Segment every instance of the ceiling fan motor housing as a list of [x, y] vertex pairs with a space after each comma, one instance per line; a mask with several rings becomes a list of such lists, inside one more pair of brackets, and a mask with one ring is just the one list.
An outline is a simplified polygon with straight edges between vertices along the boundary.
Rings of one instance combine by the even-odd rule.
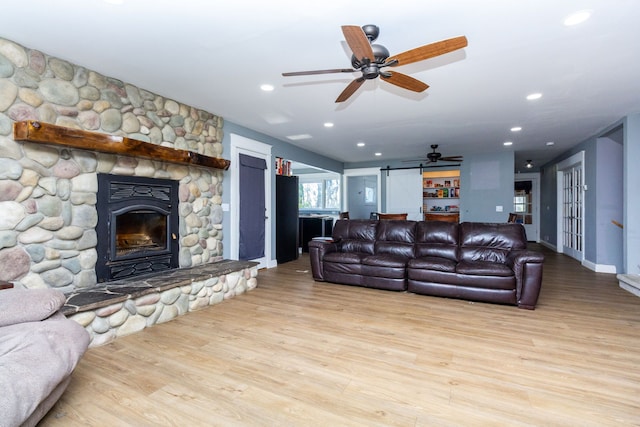
[[[377, 64], [382, 65], [390, 55], [390, 53], [386, 47], [376, 44], [371, 45], [374, 56], [375, 62]], [[364, 58], [358, 58], [352, 54], [351, 61], [353, 68], [357, 69], [361, 68], [365, 63], [361, 60]]]
[[362, 28], [369, 41], [372, 42], [376, 40], [379, 34], [379, 27], [375, 25], [369, 24], [370, 25], [366, 25], [362, 26]]

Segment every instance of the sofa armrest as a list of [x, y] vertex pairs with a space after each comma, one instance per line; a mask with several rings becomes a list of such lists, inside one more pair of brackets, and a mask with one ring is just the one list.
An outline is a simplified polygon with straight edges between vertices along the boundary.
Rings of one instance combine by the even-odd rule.
[[313, 240], [309, 242], [309, 250], [313, 279], [319, 281], [324, 281], [324, 274], [323, 263], [324, 257], [327, 253], [336, 252], [338, 251], [338, 246], [335, 242], [323, 241], [317, 241]]
[[506, 263], [514, 272], [516, 283], [516, 293], [517, 303], [519, 308], [534, 309], [536, 305], [541, 287], [543, 269], [544, 255], [538, 252], [529, 250], [516, 250], [509, 253], [507, 257]]

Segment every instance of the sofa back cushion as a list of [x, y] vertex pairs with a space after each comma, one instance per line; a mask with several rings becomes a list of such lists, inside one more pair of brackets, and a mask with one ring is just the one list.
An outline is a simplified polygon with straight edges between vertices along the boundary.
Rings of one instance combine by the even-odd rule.
[[335, 224], [332, 235], [333, 240], [338, 243], [341, 252], [354, 252], [374, 254], [374, 243], [376, 235], [376, 229], [378, 221], [372, 220], [338, 220]]
[[422, 221], [417, 224], [415, 254], [417, 258], [429, 256], [438, 257], [458, 261], [459, 224], [450, 222], [440, 221]]
[[414, 247], [416, 231], [416, 222], [403, 220], [380, 220], [377, 227], [375, 242], [375, 254], [387, 254], [398, 255], [410, 258], [414, 258]]
[[460, 260], [471, 261], [487, 261], [504, 263], [509, 251], [516, 249], [526, 249], [527, 244], [525, 231], [522, 224], [512, 223], [477, 223], [465, 222], [460, 225]]

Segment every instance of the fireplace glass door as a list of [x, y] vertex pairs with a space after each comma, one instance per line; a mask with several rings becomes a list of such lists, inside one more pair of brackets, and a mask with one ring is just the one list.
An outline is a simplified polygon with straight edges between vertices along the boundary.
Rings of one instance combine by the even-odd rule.
[[179, 227], [178, 210], [178, 182], [173, 180], [139, 177], [98, 174], [98, 223], [96, 228], [98, 236], [96, 273], [98, 282], [112, 281], [177, 268], [179, 247], [178, 242]]
[[164, 212], [145, 209], [134, 209], [123, 213], [114, 215], [115, 225], [115, 259], [131, 256], [138, 256], [142, 253], [155, 252], [168, 250], [167, 229], [168, 224], [167, 219], [168, 215]]

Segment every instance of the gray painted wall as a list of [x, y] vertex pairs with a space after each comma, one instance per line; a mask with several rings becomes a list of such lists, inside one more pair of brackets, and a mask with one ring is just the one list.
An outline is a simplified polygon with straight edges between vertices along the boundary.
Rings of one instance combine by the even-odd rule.
[[[493, 153], [483, 154], [468, 154], [462, 153], [464, 161], [460, 163], [461, 195], [460, 205], [461, 213], [461, 221], [490, 222], [507, 222], [508, 214], [513, 208], [514, 182], [514, 151], [498, 151]], [[388, 161], [386, 162], [346, 163], [344, 169], [359, 168], [387, 168], [405, 168], [413, 165], [404, 163], [400, 161]], [[382, 195], [382, 211], [386, 210], [385, 202], [386, 190], [386, 173], [381, 170]], [[496, 212], [496, 206], [503, 206], [503, 212]], [[437, 168], [427, 168], [424, 170], [437, 171]]]
[[[557, 230], [556, 216], [557, 204], [557, 163], [582, 150], [585, 150], [585, 183], [588, 189], [585, 193], [585, 260], [598, 266], [615, 266], [618, 273], [640, 274], [640, 224], [633, 220], [640, 210], [640, 192], [636, 190], [640, 184], [640, 168], [637, 168], [632, 159], [640, 159], [640, 115], [633, 115], [613, 124], [601, 133], [577, 145], [543, 166], [541, 170], [541, 240], [557, 248], [556, 234]], [[623, 231], [611, 223], [612, 219], [624, 223]]]
[[622, 143], [609, 138], [605, 137], [597, 139], [596, 147], [597, 159], [595, 197], [596, 201], [596, 228], [595, 260], [600, 264], [615, 266], [617, 272], [623, 271], [623, 231], [611, 221], [623, 222], [623, 147]]
[[[260, 142], [267, 144], [272, 146], [272, 154], [273, 158], [280, 157], [290, 160], [299, 162], [341, 174], [343, 173], [343, 163], [308, 151], [261, 133], [252, 130], [230, 122], [225, 121], [223, 129], [224, 133], [223, 142], [223, 153], [231, 153], [230, 135], [235, 134]], [[231, 181], [227, 175], [223, 181], [223, 203], [230, 203], [230, 189]], [[223, 256], [230, 259], [230, 238], [228, 232], [223, 237]], [[272, 206], [275, 206], [275, 174], [271, 178], [272, 198]], [[230, 230], [230, 217], [228, 214], [223, 217], [223, 230]], [[275, 239], [272, 239], [272, 254], [274, 258], [276, 252], [275, 243]], [[272, 221], [272, 236], [275, 236], [275, 221]]]
[[[556, 164], [581, 150], [585, 150], [585, 166], [587, 190], [585, 194], [585, 259], [597, 265], [614, 265], [622, 272], [640, 274], [640, 222], [630, 222], [640, 211], [640, 170], [630, 159], [640, 159], [640, 114], [626, 117], [601, 133], [577, 145], [540, 168], [540, 239], [552, 246], [557, 246], [556, 236], [557, 228], [556, 219], [557, 199]], [[461, 221], [505, 222], [513, 203], [514, 161], [513, 152], [498, 152], [486, 154], [464, 154], [465, 160], [461, 164]], [[233, 133], [271, 145], [274, 155], [340, 173], [346, 168], [362, 168], [407, 167], [403, 162], [369, 162], [344, 164], [232, 123], [225, 122], [223, 145], [226, 153], [230, 152], [230, 134]], [[620, 238], [611, 232], [611, 220], [619, 206], [623, 207], [624, 214], [623, 219], [622, 250]], [[621, 170], [623, 175], [622, 197], [607, 189], [619, 187]], [[230, 180], [225, 179], [223, 200], [228, 203]], [[223, 239], [224, 256], [228, 258], [228, 235]], [[385, 194], [385, 174], [381, 171], [382, 185], [382, 201]], [[223, 221], [224, 229], [229, 230], [228, 214]], [[503, 206], [503, 212], [496, 212], [496, 206]], [[614, 131], [622, 126], [623, 132]]]
[[595, 245], [596, 236], [594, 227], [589, 225], [595, 224], [596, 188], [596, 138], [592, 138], [577, 145], [541, 167], [541, 203], [540, 230], [541, 240], [554, 247], [558, 247], [556, 235], [558, 227], [557, 222], [557, 164], [562, 161], [581, 151], [585, 151], [585, 176], [584, 182], [589, 190], [585, 191], [585, 198], [584, 202], [586, 227], [584, 239], [585, 246], [585, 259], [595, 262], [595, 248], [589, 245]]
[[[514, 183], [515, 179], [514, 166], [514, 153], [510, 151], [482, 154], [477, 154], [473, 156], [466, 156], [461, 166], [461, 196], [460, 201], [461, 221], [482, 222], [507, 222], [509, 212], [513, 211]], [[496, 212], [496, 206], [502, 206], [503, 212]]]
[[640, 274], [640, 222], [637, 217], [640, 215], [640, 167], [638, 167], [637, 162], [640, 157], [640, 113], [626, 117], [623, 123], [624, 157], [624, 259], [625, 273], [632, 274]]

